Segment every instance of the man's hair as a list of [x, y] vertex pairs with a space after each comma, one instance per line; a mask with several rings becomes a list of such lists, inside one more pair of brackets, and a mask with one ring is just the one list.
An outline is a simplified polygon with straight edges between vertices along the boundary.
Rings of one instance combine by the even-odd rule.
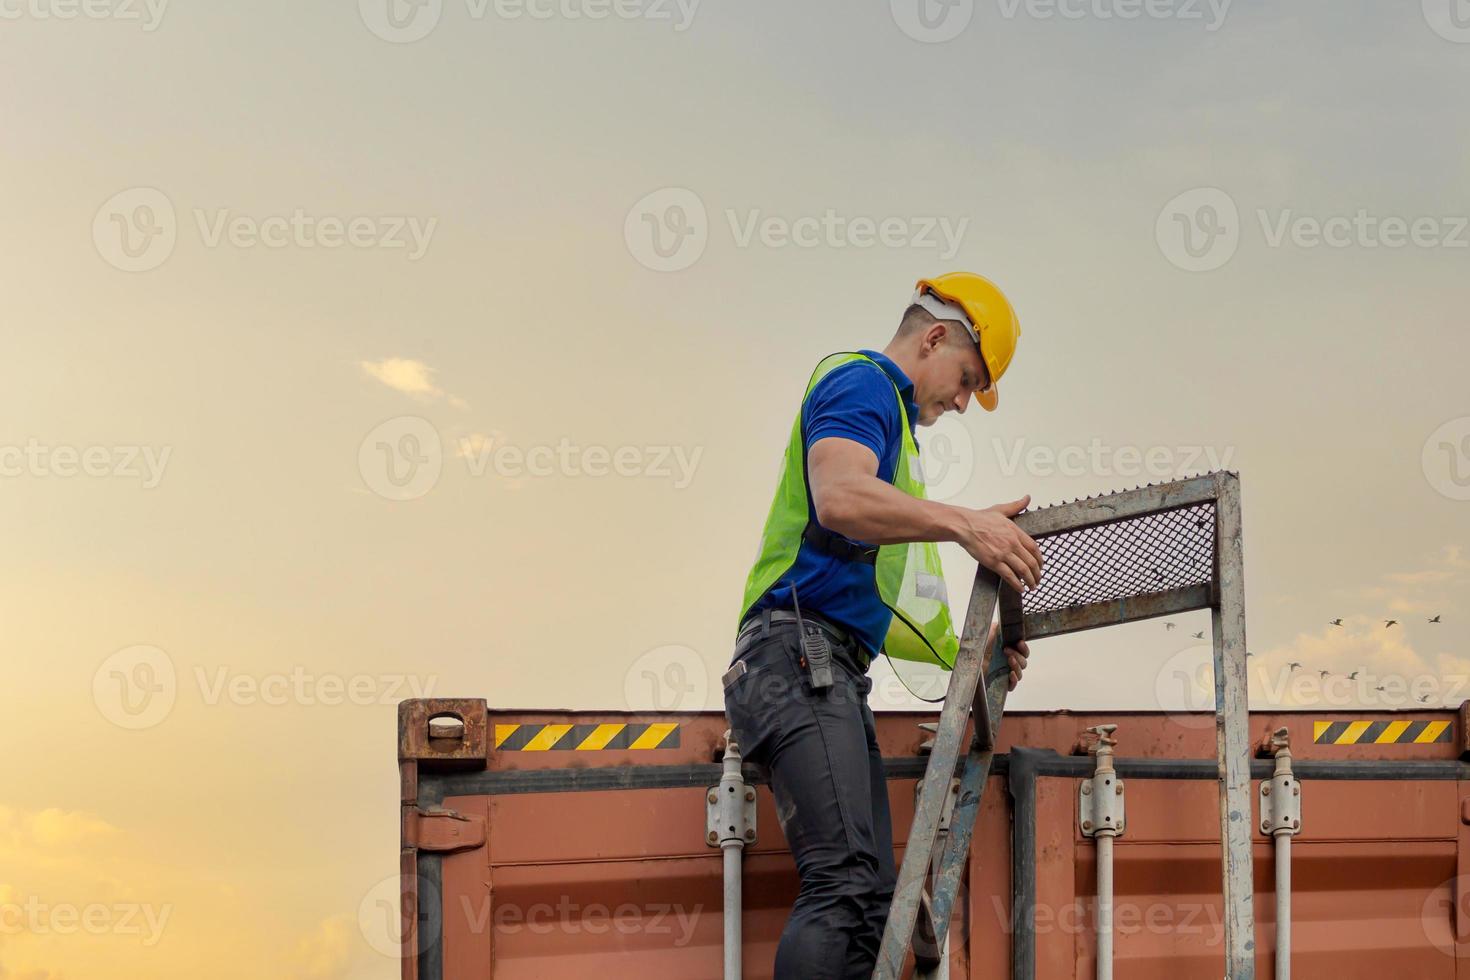
[[963, 324], [955, 320], [940, 320], [919, 304], [912, 304], [903, 313], [896, 335], [900, 339], [911, 337], [916, 333], [927, 331], [933, 324], [942, 322], [948, 326], [947, 341], [952, 342], [970, 342], [971, 339]]

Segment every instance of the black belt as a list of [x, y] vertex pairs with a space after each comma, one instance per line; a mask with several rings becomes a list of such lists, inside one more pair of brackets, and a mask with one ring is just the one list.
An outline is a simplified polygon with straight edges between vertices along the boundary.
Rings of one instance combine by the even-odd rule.
[[814, 521], [809, 521], [802, 533], [803, 541], [823, 553], [842, 560], [867, 564], [875, 564], [878, 552], [878, 546], [862, 546], [821, 526]]
[[[782, 624], [794, 624], [799, 620], [794, 611], [782, 609], [769, 609], [753, 614], [743, 622], [737, 636], [733, 659], [738, 660], [756, 640], [763, 638], [769, 631], [769, 625]], [[836, 644], [839, 652], [848, 652], [856, 665], [865, 673], [871, 660], [861, 642], [847, 630], [814, 612], [806, 611], [799, 617], [805, 625], [822, 629]]]

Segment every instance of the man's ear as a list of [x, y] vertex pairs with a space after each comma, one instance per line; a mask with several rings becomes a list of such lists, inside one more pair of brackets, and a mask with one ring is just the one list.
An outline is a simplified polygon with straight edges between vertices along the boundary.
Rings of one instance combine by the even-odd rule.
[[946, 341], [948, 337], [948, 325], [941, 321], [935, 321], [925, 333], [921, 349], [921, 353], [927, 356], [936, 352]]

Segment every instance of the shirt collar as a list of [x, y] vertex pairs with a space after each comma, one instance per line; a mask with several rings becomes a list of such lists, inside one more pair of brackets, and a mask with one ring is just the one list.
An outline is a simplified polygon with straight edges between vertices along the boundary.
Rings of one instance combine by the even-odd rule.
[[859, 353], [873, 360], [889, 375], [905, 404], [911, 432], [915, 430], [918, 414], [918, 407], [914, 399], [914, 385], [903, 370], [893, 361], [882, 352], [860, 348]]

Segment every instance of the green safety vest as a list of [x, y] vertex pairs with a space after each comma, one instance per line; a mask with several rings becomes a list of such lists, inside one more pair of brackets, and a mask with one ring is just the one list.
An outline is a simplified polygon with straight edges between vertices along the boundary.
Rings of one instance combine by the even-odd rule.
[[[894, 613], [883, 648], [890, 657], [952, 668], [960, 644], [953, 628], [938, 547], [930, 541], [879, 546], [875, 562], [875, 584], [881, 601]], [[794, 565], [808, 520], [809, 491], [806, 483], [805, 448], [799, 409], [791, 431], [779, 484], [764, 528], [757, 559], [747, 579], [741, 617], [742, 622], [756, 604]], [[900, 414], [902, 442], [892, 483], [899, 489], [922, 500], [927, 496], [918, 454], [903, 399], [895, 384], [894, 391]], [[802, 404], [821, 379], [839, 366], [863, 360], [882, 370], [875, 360], [859, 353], [835, 353], [823, 359], [812, 374]]]

